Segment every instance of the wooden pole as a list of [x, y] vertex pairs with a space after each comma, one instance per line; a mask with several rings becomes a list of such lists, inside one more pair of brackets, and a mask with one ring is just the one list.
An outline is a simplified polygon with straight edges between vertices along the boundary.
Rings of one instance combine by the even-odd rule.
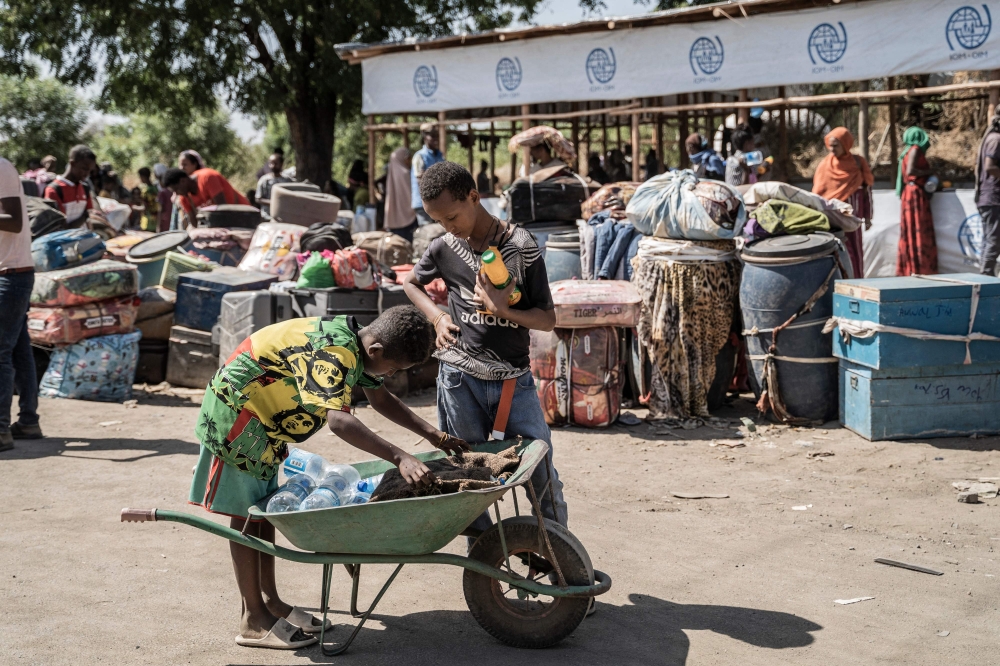
[[[601, 117], [602, 133], [602, 160], [607, 157], [608, 151], [607, 144], [608, 140], [607, 123], [607, 114], [603, 112]], [[602, 110], [605, 109], [605, 102], [601, 101], [601, 106]]]
[[635, 112], [631, 114], [631, 125], [630, 132], [632, 159], [632, 180], [638, 182], [641, 177], [641, 139], [639, 131], [639, 113]]
[[[680, 158], [680, 164], [681, 168], [686, 168], [690, 163], [685, 146], [685, 142], [688, 135], [688, 116], [686, 111], [683, 111], [678, 114], [678, 147]], [[678, 95], [678, 103], [682, 105], [687, 103], [688, 98], [687, 94]]]
[[472, 125], [470, 122], [467, 126], [467, 139], [469, 144], [468, 151], [468, 170], [475, 178], [474, 165], [474, 137]]
[[[370, 201], [374, 201], [375, 183], [376, 153], [376, 135], [375, 131], [368, 131], [368, 189]], [[374, 116], [370, 115], [368, 117], [369, 124], [374, 124]]]
[[666, 163], [664, 149], [664, 137], [663, 133], [664, 129], [663, 117], [662, 114], [656, 114], [656, 146], [659, 163], [658, 173], [666, 173]]
[[[515, 151], [511, 153], [510, 170], [510, 180], [512, 184], [517, 178], [517, 152]], [[516, 124], [511, 120], [511, 134], [512, 136], [517, 133]]]
[[[749, 119], [749, 107], [738, 107], [737, 116], [737, 123], [747, 123]], [[739, 97], [738, 101], [745, 104], [748, 100], [748, 93], [747, 89], [739, 89]]]
[[408, 115], [402, 115], [402, 121], [404, 128], [402, 132], [403, 140], [403, 145], [409, 152], [410, 148], [410, 133], [408, 125]]
[[447, 159], [447, 135], [446, 114], [443, 110], [438, 113], [438, 125], [439, 147], [446, 161]]
[[[577, 155], [575, 170], [578, 174], [582, 171], [581, 167], [582, 153], [580, 146], [579, 125], [579, 119], [574, 117], [571, 121], [571, 140]], [[573, 111], [578, 110], [578, 105], [575, 101], [571, 107]]]
[[[870, 128], [869, 119], [869, 103], [867, 99], [862, 99], [859, 104], [858, 119], [858, 146], [860, 154], [867, 162], [870, 158], [869, 139]], [[860, 89], [864, 91], [868, 90], [869, 86], [868, 80], [860, 82]]]
[[[787, 121], [787, 107], [782, 107], [779, 111], [779, 159], [780, 163], [781, 177], [787, 182], [790, 178], [790, 170], [788, 150]], [[785, 86], [779, 87], [779, 96], [785, 97]]]
[[[591, 116], [584, 116], [586, 151], [582, 158], [581, 174], [585, 176], [589, 176], [589, 157], [591, 150], [591, 143], [592, 139], [591, 130]], [[588, 100], [585, 105], [586, 110], [590, 111], [590, 103]]]
[[[896, 112], [895, 105], [891, 97], [888, 109], [889, 132], [890, 138], [890, 160], [891, 168], [896, 169], [898, 162], [898, 149], [896, 129]], [[887, 78], [887, 90], [895, 90], [895, 78], [891, 76]], [[893, 183], [895, 180], [895, 172], [893, 172]]]
[[[987, 114], [987, 124], [994, 113], [993, 112], [997, 105], [1000, 104], [1000, 88], [990, 88], [989, 95], [989, 108]], [[990, 73], [990, 80], [996, 80], [1000, 79], [1000, 70], [992, 70]]]
[[491, 196], [495, 194], [495, 188], [494, 184], [495, 180], [495, 150], [496, 146], [495, 135], [495, 124], [491, 121], [490, 126], [489, 162], [490, 194]]

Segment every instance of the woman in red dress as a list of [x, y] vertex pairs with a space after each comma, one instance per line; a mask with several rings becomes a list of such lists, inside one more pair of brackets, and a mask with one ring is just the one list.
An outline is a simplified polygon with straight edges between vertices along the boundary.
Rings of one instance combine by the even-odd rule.
[[901, 217], [896, 274], [900, 276], [931, 274], [937, 273], [938, 256], [929, 196], [925, 189], [927, 178], [933, 174], [925, 155], [930, 142], [925, 132], [917, 127], [909, 127], [903, 135], [904, 151], [900, 158], [896, 190], [901, 199]]

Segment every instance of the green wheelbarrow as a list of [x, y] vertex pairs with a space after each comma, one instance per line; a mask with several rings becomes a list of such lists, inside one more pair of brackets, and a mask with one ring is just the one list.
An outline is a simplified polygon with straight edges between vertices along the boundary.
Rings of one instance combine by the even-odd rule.
[[[537, 493], [528, 481], [538, 464], [549, 465], [546, 442], [519, 440], [487, 443], [474, 449], [496, 453], [515, 444], [521, 457], [519, 468], [501, 487], [441, 495], [284, 513], [266, 513], [266, 499], [249, 509], [250, 517], [267, 519], [296, 549], [289, 549], [252, 537], [203, 517], [175, 511], [122, 509], [122, 522], [168, 521], [181, 522], [267, 554], [294, 562], [323, 564], [320, 607], [324, 628], [319, 637], [323, 655], [332, 656], [345, 653], [405, 564], [447, 564], [464, 568], [463, 588], [467, 604], [478, 623], [490, 634], [507, 645], [525, 648], [547, 648], [571, 634], [583, 620], [594, 597], [610, 590], [611, 577], [594, 569], [585, 548], [565, 527], [541, 517]], [[361, 620], [347, 639], [338, 644], [328, 644], [325, 637], [333, 566], [342, 563], [352, 579], [350, 613]], [[358, 611], [357, 600], [362, 564], [397, 564], [367, 610]], [[498, 521], [478, 537], [467, 556], [436, 552], [462, 533], [492, 504]], [[353, 464], [363, 479], [394, 467], [378, 459]], [[512, 494], [515, 515], [501, 519], [499, 502], [508, 491]], [[521, 515], [516, 488], [521, 486], [535, 515]], [[416, 454], [424, 462], [446, 456], [441, 450]]]

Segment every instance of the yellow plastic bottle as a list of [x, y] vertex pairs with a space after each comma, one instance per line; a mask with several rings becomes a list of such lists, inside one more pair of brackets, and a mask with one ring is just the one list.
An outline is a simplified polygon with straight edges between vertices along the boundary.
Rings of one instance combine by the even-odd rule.
[[[502, 260], [502, 257], [497, 247], [492, 246], [481, 256], [482, 264], [482, 271], [493, 285], [498, 289], [505, 289], [513, 279]], [[519, 288], [515, 286], [513, 291], [508, 298], [508, 305], [513, 305], [520, 301], [521, 295]]]

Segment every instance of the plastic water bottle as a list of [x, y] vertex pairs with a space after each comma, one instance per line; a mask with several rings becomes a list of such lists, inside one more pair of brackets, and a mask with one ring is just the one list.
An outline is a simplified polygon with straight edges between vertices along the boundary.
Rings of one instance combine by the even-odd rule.
[[360, 479], [360, 475], [355, 468], [349, 465], [337, 464], [329, 464], [324, 469], [324, 475], [319, 485], [326, 485], [333, 488], [339, 494], [345, 504], [352, 494], [353, 495]]
[[314, 490], [315, 484], [311, 477], [305, 474], [295, 474], [272, 496], [267, 505], [266, 509], [268, 513], [279, 513], [297, 510], [302, 501]]
[[747, 166], [752, 167], [761, 165], [764, 161], [764, 157], [762, 151], [752, 151], [745, 154], [745, 158]]
[[371, 496], [370, 493], [356, 492], [352, 497], [349, 503], [353, 505], [364, 504], [369, 501]]
[[356, 488], [359, 493], [365, 493], [371, 495], [380, 483], [384, 475], [385, 474], [379, 474], [379, 475], [363, 479], [358, 482]]
[[321, 456], [296, 448], [291, 448], [288, 456], [284, 462], [283, 467], [286, 477], [290, 478], [297, 474], [306, 474], [316, 482], [324, 476], [324, 469], [329, 465]]
[[339, 495], [334, 491], [326, 486], [320, 485], [302, 501], [299, 507], [299, 511], [314, 509], [329, 508], [341, 506], [341, 501]]

